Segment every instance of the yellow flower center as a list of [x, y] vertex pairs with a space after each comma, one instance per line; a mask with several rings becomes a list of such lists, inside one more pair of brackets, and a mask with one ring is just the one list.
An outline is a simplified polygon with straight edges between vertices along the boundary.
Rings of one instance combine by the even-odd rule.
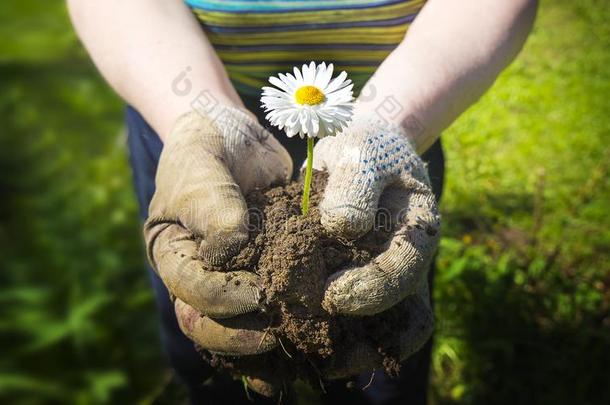
[[298, 104], [314, 105], [318, 105], [324, 101], [325, 97], [321, 90], [314, 86], [309, 85], [298, 88], [295, 94], [295, 99]]

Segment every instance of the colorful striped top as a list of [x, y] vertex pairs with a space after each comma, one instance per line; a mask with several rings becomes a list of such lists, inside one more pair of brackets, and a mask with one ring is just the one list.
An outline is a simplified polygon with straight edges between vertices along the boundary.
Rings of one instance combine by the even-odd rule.
[[197, 16], [210, 41], [223, 62], [236, 89], [243, 95], [260, 96], [261, 87], [266, 84], [269, 76], [282, 72], [292, 71], [292, 67], [311, 61], [334, 63], [336, 70], [346, 70], [353, 81], [357, 93], [377, 67], [402, 40], [410, 24], [424, 4], [426, 0], [185, 0]]

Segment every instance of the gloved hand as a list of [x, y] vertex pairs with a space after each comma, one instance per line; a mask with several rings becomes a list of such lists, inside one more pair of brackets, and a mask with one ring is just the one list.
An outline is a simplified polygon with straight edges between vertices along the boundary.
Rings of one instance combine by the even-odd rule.
[[[406, 358], [424, 344], [431, 334], [433, 323], [428, 294], [427, 275], [439, 238], [440, 218], [425, 166], [408, 141], [407, 135], [402, 128], [388, 124], [378, 117], [356, 117], [346, 130], [336, 136], [322, 138], [314, 148], [314, 168], [330, 173], [320, 208], [322, 225], [331, 233], [344, 238], [357, 238], [372, 228], [378, 208], [382, 209], [390, 216], [395, 229], [385, 251], [364, 266], [344, 269], [330, 276], [327, 282], [323, 305], [330, 313], [348, 315], [374, 315], [400, 303], [407, 306], [410, 314], [409, 330], [403, 333], [400, 345], [401, 358]], [[339, 376], [360, 367], [372, 358], [368, 348], [354, 347], [348, 353], [338, 354], [328, 374]]]
[[269, 350], [276, 344], [272, 335], [264, 333], [265, 321], [248, 312], [259, 310], [261, 297], [259, 277], [249, 271], [218, 272], [209, 267], [222, 264], [241, 249], [248, 239], [247, 207], [243, 196], [254, 188], [288, 181], [293, 170], [290, 156], [274, 137], [245, 112], [231, 107], [217, 107], [215, 117], [205, 117], [194, 111], [186, 114], [178, 119], [162, 150], [156, 177], [156, 191], [149, 207], [149, 217], [144, 227], [144, 233], [149, 261], [172, 295], [176, 297], [175, 310], [181, 328], [186, 335], [204, 348], [222, 354], [253, 354]]

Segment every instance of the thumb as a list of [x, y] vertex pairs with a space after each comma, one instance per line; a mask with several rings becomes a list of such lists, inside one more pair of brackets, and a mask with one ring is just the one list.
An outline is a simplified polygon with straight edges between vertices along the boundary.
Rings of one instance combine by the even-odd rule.
[[330, 173], [322, 202], [320, 203], [321, 223], [330, 233], [352, 239], [361, 236], [370, 230], [373, 226], [379, 200], [381, 193], [386, 186], [385, 181], [374, 182], [360, 177], [358, 166], [348, 165], [338, 167]]
[[370, 230], [373, 226], [380, 196], [388, 184], [396, 178], [393, 168], [395, 157], [394, 151], [398, 138], [391, 136], [392, 140], [386, 139], [386, 135], [377, 135], [376, 128], [369, 126], [367, 122], [355, 121], [348, 132], [337, 136], [332, 148], [325, 148], [327, 167], [329, 174], [328, 181], [320, 207], [322, 224], [330, 232], [336, 235], [351, 238], [357, 238]]

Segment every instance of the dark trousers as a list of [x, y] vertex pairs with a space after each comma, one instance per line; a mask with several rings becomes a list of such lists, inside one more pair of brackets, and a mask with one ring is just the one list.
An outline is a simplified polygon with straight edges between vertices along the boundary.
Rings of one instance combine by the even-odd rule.
[[[241, 383], [214, 371], [200, 356], [195, 350], [193, 343], [180, 331], [168, 292], [159, 277], [148, 266], [148, 272], [154, 290], [161, 323], [161, 339], [171, 365], [187, 387], [193, 404], [229, 404], [249, 403]], [[364, 373], [356, 378], [352, 388], [347, 388], [346, 381], [338, 381], [328, 384], [322, 398], [323, 403], [334, 404], [340, 403], [367, 404], [425, 404], [427, 391], [432, 338], [421, 350], [404, 362], [399, 377], [390, 378], [378, 370], [371, 382], [371, 372]], [[147, 218], [148, 207], [155, 190], [155, 175], [160, 154], [163, 146], [158, 136], [137, 111], [129, 107], [126, 114], [131, 165], [142, 221]], [[440, 199], [443, 176], [443, 156], [440, 144], [438, 141], [425, 155], [436, 196]], [[305, 157], [306, 149], [302, 141], [298, 137], [290, 139], [284, 135], [274, 132], [278, 140], [283, 143], [292, 156], [297, 170]], [[255, 403], [276, 403], [267, 399], [251, 394]], [[260, 112], [254, 103], [249, 103], [252, 112]], [[430, 273], [432, 282], [433, 270]]]

